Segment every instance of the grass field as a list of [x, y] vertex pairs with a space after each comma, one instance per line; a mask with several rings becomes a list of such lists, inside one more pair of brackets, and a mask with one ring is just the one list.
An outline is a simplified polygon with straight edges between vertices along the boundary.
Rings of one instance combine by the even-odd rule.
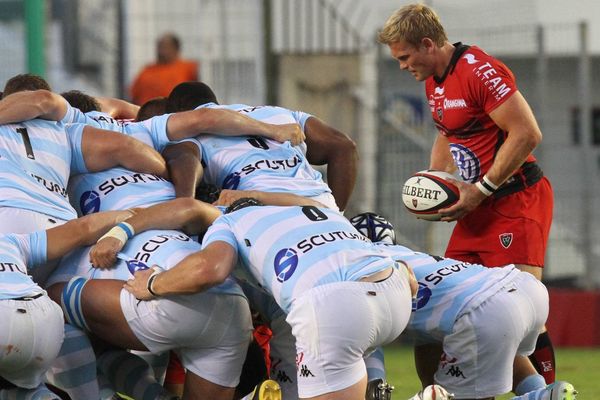
[[[600, 399], [600, 348], [578, 349], [570, 349], [562, 348], [557, 350], [556, 355], [558, 379], [571, 382], [579, 392], [578, 400], [593, 400]], [[385, 348], [385, 361], [388, 381], [396, 388], [393, 393], [393, 400], [404, 400], [415, 394], [421, 388], [415, 371], [411, 347], [397, 345], [392, 345]], [[511, 399], [512, 395], [504, 395], [497, 398], [497, 400]]]

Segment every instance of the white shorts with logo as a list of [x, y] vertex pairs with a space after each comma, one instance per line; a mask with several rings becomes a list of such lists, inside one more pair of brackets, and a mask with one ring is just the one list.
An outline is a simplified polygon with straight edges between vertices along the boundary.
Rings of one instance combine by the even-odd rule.
[[229, 387], [237, 386], [252, 333], [252, 322], [247, 300], [242, 296], [211, 293], [201, 293], [190, 295], [171, 296], [148, 301], [139, 301], [127, 291], [122, 289], [120, 299], [122, 311], [136, 337], [153, 353], [159, 353], [169, 350], [175, 351], [186, 369], [203, 378], [218, 385]]
[[0, 376], [19, 387], [30, 389], [35, 388], [43, 382], [45, 374], [59, 353], [64, 337], [64, 323], [62, 309], [45, 294], [30, 300], [0, 300]]
[[299, 397], [304, 398], [312, 397], [345, 389], [360, 381], [366, 374], [366, 367], [362, 358], [376, 347], [390, 342], [397, 338], [406, 326], [411, 314], [411, 296], [407, 270], [394, 268], [391, 276], [383, 281], [375, 283], [358, 281], [333, 283], [312, 288], [294, 301], [287, 318], [296, 341], [296, 355], [298, 390]]
[[528, 355], [533, 352], [539, 333], [547, 319], [549, 308], [547, 291], [544, 285], [529, 273], [522, 272], [516, 275], [514, 279], [477, 307], [468, 311], [456, 320], [452, 333], [444, 338], [443, 343], [444, 353], [434, 380], [458, 398], [483, 398], [492, 397], [509, 392], [512, 387], [513, 362], [516, 355]]
[[23, 209], [8, 207], [0, 207], [0, 221], [3, 221], [0, 225], [0, 234], [19, 233], [24, 234], [42, 230], [46, 230], [63, 224], [67, 221], [51, 217], [45, 214]]

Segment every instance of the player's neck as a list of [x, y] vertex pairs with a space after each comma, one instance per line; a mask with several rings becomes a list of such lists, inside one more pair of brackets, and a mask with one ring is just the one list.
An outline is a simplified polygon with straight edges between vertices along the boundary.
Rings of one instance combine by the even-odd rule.
[[442, 77], [444, 74], [450, 63], [455, 50], [455, 46], [449, 42], [445, 42], [443, 46], [438, 49], [437, 60], [435, 70], [435, 77]]

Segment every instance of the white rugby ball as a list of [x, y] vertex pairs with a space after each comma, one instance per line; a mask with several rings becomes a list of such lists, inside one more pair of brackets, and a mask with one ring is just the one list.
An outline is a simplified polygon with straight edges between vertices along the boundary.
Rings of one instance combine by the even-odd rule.
[[430, 385], [423, 390], [422, 397], [423, 400], [450, 400], [454, 397], [449, 393], [442, 387], [438, 385]]
[[459, 191], [457, 186], [447, 179], [456, 180], [457, 178], [451, 174], [442, 171], [428, 170], [424, 170], [416, 173], [407, 180], [404, 184], [402, 192], [403, 203], [408, 210], [418, 218], [433, 221], [441, 220], [441, 216], [437, 211], [446, 208], [456, 203], [459, 198]]

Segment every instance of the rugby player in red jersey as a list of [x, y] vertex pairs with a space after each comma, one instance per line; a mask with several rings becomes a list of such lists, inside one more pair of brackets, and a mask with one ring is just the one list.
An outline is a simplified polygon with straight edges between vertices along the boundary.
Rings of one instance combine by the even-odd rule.
[[[541, 141], [542, 135], [529, 105], [517, 88], [513, 74], [504, 64], [475, 46], [449, 42], [438, 17], [432, 9], [422, 4], [411, 4], [397, 10], [388, 20], [379, 34], [379, 41], [389, 46], [392, 57], [399, 61], [400, 69], [409, 71], [417, 81], [424, 81], [427, 98], [434, 122], [439, 132], [432, 148], [430, 168], [450, 172], [457, 170], [465, 182], [457, 182], [460, 192], [460, 200], [454, 205], [440, 211], [444, 221], [457, 221], [446, 251], [446, 256], [491, 267], [513, 264], [541, 279], [545, 252], [552, 218], [553, 196], [551, 185], [537, 164], [532, 152]], [[539, 373], [543, 375], [547, 383], [555, 382], [554, 352], [546, 331], [540, 335], [532, 360]]]

